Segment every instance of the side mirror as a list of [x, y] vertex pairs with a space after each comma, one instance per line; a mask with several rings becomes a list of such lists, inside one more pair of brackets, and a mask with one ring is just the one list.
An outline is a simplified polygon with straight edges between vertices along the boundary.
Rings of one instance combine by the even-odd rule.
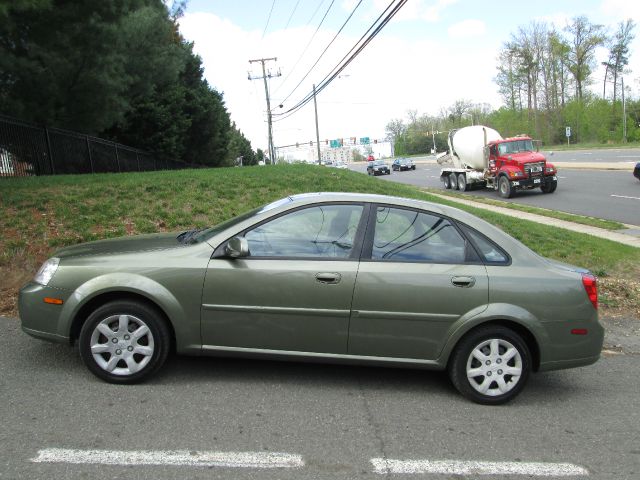
[[248, 241], [243, 237], [234, 237], [229, 240], [225, 248], [226, 255], [232, 258], [241, 258], [249, 256], [249, 248]]

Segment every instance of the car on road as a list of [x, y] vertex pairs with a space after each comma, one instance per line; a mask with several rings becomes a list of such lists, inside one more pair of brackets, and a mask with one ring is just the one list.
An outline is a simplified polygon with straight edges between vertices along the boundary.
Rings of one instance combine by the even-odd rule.
[[367, 168], [367, 174], [376, 176], [379, 175], [388, 175], [391, 173], [389, 168], [383, 160], [375, 160], [368, 163]]
[[415, 165], [411, 159], [403, 158], [396, 158], [392, 164], [392, 170], [396, 171], [411, 170], [415, 170], [416, 166]]
[[633, 174], [634, 174], [634, 176], [640, 180], [640, 162], [639, 162], [637, 163], [636, 163]]
[[126, 384], [145, 380], [161, 367], [172, 349], [179, 354], [233, 356], [421, 368], [447, 371], [455, 387], [467, 398], [486, 405], [508, 402], [521, 391], [531, 373], [589, 365], [598, 360], [603, 342], [603, 329], [598, 320], [596, 278], [586, 270], [545, 259], [489, 223], [459, 209], [423, 201], [371, 194], [309, 193], [287, 197], [206, 229], [109, 239], [70, 246], [59, 250], [20, 291], [19, 306], [22, 329], [31, 336], [55, 342], [78, 344], [82, 360], [93, 374], [108, 382]]
[[340, 169], [348, 169], [348, 167], [347, 163], [341, 161], [334, 163], [333, 167]]

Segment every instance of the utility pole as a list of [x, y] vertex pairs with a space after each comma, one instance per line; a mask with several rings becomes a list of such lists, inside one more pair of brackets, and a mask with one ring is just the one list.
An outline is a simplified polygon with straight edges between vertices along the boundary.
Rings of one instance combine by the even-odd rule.
[[321, 157], [319, 137], [319, 132], [318, 115], [317, 111], [316, 92], [316, 87], [314, 83], [313, 88], [313, 94], [315, 114], [315, 118], [316, 136], [317, 147], [318, 165], [321, 165]]
[[624, 77], [621, 77], [622, 96], [623, 112], [623, 143], [627, 143], [627, 134], [626, 115], [626, 105], [625, 101], [624, 82]]
[[263, 79], [264, 81], [265, 92], [267, 108], [268, 136], [268, 147], [271, 164], [274, 165], [276, 160], [275, 155], [276, 154], [273, 142], [272, 123], [272, 116], [267, 79], [273, 76], [278, 77], [282, 75], [280, 71], [272, 75], [269, 70], [268, 76], [265, 67], [265, 62], [272, 61], [277, 61], [277, 57], [273, 57], [271, 58], [265, 58], [250, 60], [249, 63], [261, 63], [262, 69], [262, 76], [252, 77], [250, 72], [248, 78], [250, 80]]

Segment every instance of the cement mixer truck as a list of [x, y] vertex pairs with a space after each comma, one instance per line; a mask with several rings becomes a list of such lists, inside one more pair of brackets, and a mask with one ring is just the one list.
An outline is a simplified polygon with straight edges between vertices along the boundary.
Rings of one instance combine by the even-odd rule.
[[545, 157], [539, 152], [539, 143], [526, 136], [520, 136], [503, 139], [497, 131], [485, 126], [471, 126], [449, 131], [448, 139], [449, 152], [439, 155], [436, 160], [443, 166], [440, 177], [445, 188], [465, 191], [476, 186], [491, 188], [498, 191], [501, 197], [510, 198], [519, 190], [526, 190], [540, 188], [543, 193], [553, 193], [557, 187], [557, 172], [554, 166], [546, 161]]

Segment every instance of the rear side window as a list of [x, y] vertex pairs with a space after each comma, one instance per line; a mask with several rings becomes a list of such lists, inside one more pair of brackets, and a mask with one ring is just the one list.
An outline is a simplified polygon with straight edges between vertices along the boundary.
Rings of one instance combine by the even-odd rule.
[[440, 263], [465, 263], [466, 253], [466, 241], [452, 224], [445, 218], [417, 211], [379, 206], [377, 210], [372, 252], [372, 259], [380, 261], [394, 261]]
[[476, 247], [483, 261], [489, 264], [507, 264], [510, 260], [507, 254], [496, 244], [480, 233], [464, 224], [459, 224], [460, 226]]

